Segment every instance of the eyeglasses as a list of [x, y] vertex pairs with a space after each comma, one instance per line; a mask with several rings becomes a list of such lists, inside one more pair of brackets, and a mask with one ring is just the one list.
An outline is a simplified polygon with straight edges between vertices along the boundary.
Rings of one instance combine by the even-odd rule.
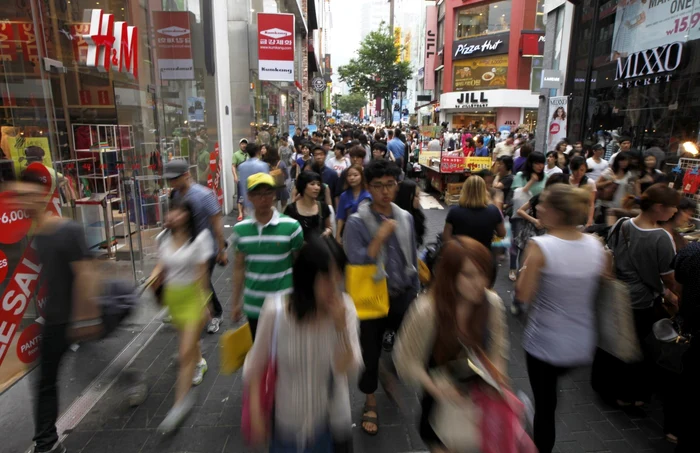
[[397, 182], [394, 181], [386, 184], [378, 183], [373, 183], [369, 185], [373, 190], [377, 190], [378, 191], [383, 190], [390, 191], [394, 189], [398, 186]]

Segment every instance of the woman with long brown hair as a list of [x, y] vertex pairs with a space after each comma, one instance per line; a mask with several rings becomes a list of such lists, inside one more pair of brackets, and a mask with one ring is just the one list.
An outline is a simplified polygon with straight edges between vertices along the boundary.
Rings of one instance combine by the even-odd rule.
[[487, 366], [487, 373], [495, 375], [498, 380], [505, 384], [509, 347], [503, 302], [497, 294], [488, 288], [493, 272], [491, 253], [486, 247], [474, 239], [464, 236], [457, 236], [445, 243], [436, 267], [435, 282], [429, 293], [419, 297], [409, 310], [397, 339], [394, 359], [400, 378], [423, 388], [422, 411], [419, 428], [421, 437], [432, 452], [448, 451], [431, 425], [432, 412], [442, 403], [454, 403], [465, 396], [458, 386], [451, 384], [449, 380], [435, 379], [435, 372], [447, 369], [468, 369], [473, 363], [468, 359], [471, 353]]

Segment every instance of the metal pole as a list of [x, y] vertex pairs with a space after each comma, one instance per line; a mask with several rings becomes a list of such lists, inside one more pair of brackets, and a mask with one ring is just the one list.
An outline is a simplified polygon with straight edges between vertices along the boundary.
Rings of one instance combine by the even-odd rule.
[[389, 0], [390, 6], [389, 21], [390, 35], [393, 40], [394, 32], [394, 14], [395, 0]]

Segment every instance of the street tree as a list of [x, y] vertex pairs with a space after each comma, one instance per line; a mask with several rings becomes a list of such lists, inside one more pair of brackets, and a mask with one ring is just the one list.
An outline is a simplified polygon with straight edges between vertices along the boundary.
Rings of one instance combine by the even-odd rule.
[[337, 104], [339, 109], [341, 112], [359, 116], [359, 110], [366, 106], [367, 102], [367, 98], [365, 94], [357, 92], [358, 93], [352, 93], [339, 97]]
[[390, 125], [392, 116], [391, 106], [393, 93], [404, 91], [412, 72], [410, 63], [406, 61], [400, 61], [401, 46], [397, 43], [386, 24], [382, 22], [378, 30], [369, 33], [360, 45], [356, 58], [351, 59], [349, 63], [339, 68], [340, 80], [347, 83], [352, 91], [363, 93], [374, 99], [380, 98], [384, 99], [386, 123]]

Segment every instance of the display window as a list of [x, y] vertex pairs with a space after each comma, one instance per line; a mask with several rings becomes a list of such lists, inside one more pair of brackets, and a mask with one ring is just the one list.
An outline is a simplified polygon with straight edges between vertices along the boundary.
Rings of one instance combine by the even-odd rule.
[[670, 153], [676, 152], [679, 142], [698, 139], [700, 107], [695, 100], [696, 75], [700, 70], [700, 6], [693, 3], [653, 2], [634, 0], [615, 1], [603, 0], [586, 0], [577, 11], [572, 32], [572, 54], [569, 60], [567, 91], [573, 93], [570, 105], [569, 138], [595, 140], [616, 135], [626, 135], [632, 137], [634, 148], [642, 150], [651, 146], [658, 146]]
[[465, 38], [476, 37], [491, 34], [504, 32], [510, 30], [511, 0], [496, 2], [480, 6], [466, 8], [458, 10], [456, 18], [455, 40], [460, 40]]
[[451, 127], [458, 128], [465, 128], [470, 131], [487, 130], [496, 129], [496, 116], [495, 112], [489, 112], [482, 114], [476, 113], [454, 114], [452, 117]]
[[454, 73], [453, 80], [454, 87], [453, 91], [461, 91], [495, 89], [506, 87], [506, 83], [508, 64], [508, 54], [456, 61], [452, 64]]
[[[27, 0], [0, 4], [0, 182], [17, 179], [31, 164], [45, 169], [55, 197], [46, 207], [83, 225], [89, 250], [111, 264], [120, 259], [133, 262], [131, 267], [114, 265], [113, 277], [139, 278], [149, 273], [157, 258], [155, 236], [162, 230], [169, 190], [162, 178], [163, 165], [173, 158], [188, 160], [194, 180], [211, 187], [223, 202], [220, 153], [234, 150], [219, 150], [216, 83], [212, 74], [214, 42], [207, 34], [213, 25], [203, 19], [199, 2], [144, 2], [125, 0], [98, 3], [86, 0]], [[37, 274], [30, 284], [23, 285], [27, 302], [16, 319], [10, 319], [8, 312], [0, 310], [0, 323], [13, 328], [0, 334], [0, 392], [33, 366], [38, 355], [37, 320], [51, 288], [40, 287], [41, 275]], [[31, 254], [31, 221], [8, 211], [7, 220], [0, 223], [0, 296], [4, 301], [23, 272], [22, 262]], [[85, 35], [103, 35], [113, 47], [90, 44]], [[112, 24], [114, 28], [92, 29], [94, 21]], [[10, 195], [0, 193], [0, 209], [3, 198]]]

